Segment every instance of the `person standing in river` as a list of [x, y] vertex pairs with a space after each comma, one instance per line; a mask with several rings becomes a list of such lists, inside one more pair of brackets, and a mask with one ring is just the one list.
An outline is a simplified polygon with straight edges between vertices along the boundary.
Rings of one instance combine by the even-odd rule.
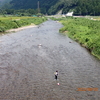
[[55, 74], [55, 78], [57, 81], [58, 75], [58, 71], [57, 71], [53, 74]]

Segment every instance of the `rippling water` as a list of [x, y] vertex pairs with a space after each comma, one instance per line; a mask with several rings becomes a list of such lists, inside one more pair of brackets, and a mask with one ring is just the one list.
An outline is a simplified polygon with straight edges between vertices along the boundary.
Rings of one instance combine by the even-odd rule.
[[[77, 43], [67, 37], [60, 34], [59, 31], [60, 28], [63, 27], [60, 23], [50, 20], [49, 20], [41, 24], [39, 28], [37, 27], [26, 29], [15, 33], [11, 33], [3, 36], [0, 36], [0, 100], [100, 100], [100, 61], [95, 58], [88, 53], [87, 50], [82, 47]], [[98, 91], [78, 91], [78, 88], [98, 88]], [[54, 73], [57, 69], [59, 72], [58, 79], [57, 82], [54, 78]], [[61, 85], [57, 85], [58, 82]]]

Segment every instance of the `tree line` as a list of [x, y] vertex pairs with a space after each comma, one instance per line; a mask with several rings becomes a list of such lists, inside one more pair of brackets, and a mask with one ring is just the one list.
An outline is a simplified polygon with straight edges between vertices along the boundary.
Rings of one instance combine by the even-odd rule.
[[74, 12], [74, 15], [82, 15], [82, 16], [86, 15], [99, 16], [100, 14], [100, 0], [61, 0], [58, 2], [49, 9], [48, 13], [50, 14], [54, 14], [58, 12], [58, 11], [62, 9], [62, 13], [65, 14], [72, 11]]
[[[54, 15], [55, 14], [61, 10], [62, 10], [62, 14], [65, 14], [71, 11], [75, 12], [74, 13], [74, 15], [82, 15], [82, 16], [86, 15], [99, 16], [100, 14], [100, 0], [16, 0], [12, 0], [10, 3], [4, 6], [4, 10], [5, 8], [9, 9], [7, 8], [12, 9], [17, 9], [15, 10], [10, 10], [8, 11], [6, 10], [7, 13], [11, 12], [16, 13], [16, 12], [22, 14], [22, 15], [33, 14], [37, 13], [38, 11], [37, 12], [38, 6], [39, 6], [40, 12], [44, 14]], [[39, 1], [39, 5], [38, 5], [38, 1]]]
[[78, 0], [77, 5], [76, 3], [77, 7], [76, 5], [74, 12], [74, 15], [86, 15], [99, 16], [100, 14], [100, 0]]
[[[21, 9], [17, 10], [13, 9], [1, 9], [0, 12], [1, 15], [10, 15], [23, 16], [33, 16], [31, 15], [35, 16], [33, 15], [39, 15], [38, 10], [36, 9]], [[41, 13], [40, 15], [42, 15]]]

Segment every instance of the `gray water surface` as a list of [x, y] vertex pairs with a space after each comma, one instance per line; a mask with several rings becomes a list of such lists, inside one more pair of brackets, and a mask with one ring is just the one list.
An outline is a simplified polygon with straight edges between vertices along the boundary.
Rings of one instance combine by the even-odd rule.
[[[86, 49], [82, 47], [77, 43], [65, 36], [59, 33], [59, 29], [64, 26], [59, 23], [55, 21], [49, 20], [41, 24], [39, 28], [37, 27], [26, 29], [15, 33], [11, 33], [3, 36], [0, 36], [0, 100], [100, 100], [100, 61], [98, 60], [89, 53]], [[78, 88], [98, 88], [98, 91], [78, 91]], [[57, 82], [54, 78], [54, 73], [57, 69], [59, 73]], [[57, 85], [58, 82], [61, 85]], [[41, 44], [40, 46], [38, 45]]]

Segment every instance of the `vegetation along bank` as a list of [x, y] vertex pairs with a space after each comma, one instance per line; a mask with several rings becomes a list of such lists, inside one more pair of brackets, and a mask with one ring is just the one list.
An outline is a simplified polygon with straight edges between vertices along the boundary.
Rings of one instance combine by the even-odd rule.
[[64, 25], [64, 27], [60, 29], [60, 33], [61, 32], [68, 35], [69, 37], [77, 41], [83, 46], [87, 48], [93, 55], [100, 59], [100, 21], [96, 20], [92, 20], [84, 18], [59, 18], [61, 19], [57, 19]]
[[17, 28], [24, 26], [26, 26], [32, 24], [38, 25], [39, 24], [47, 20], [46, 19], [45, 17], [0, 17], [0, 33], [5, 32], [7, 30]]

